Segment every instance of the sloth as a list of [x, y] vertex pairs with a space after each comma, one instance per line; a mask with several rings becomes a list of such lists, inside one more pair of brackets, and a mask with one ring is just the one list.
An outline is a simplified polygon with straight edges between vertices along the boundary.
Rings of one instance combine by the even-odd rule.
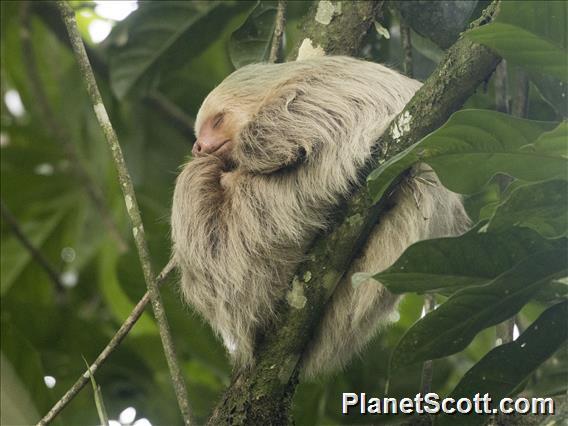
[[[372, 159], [373, 146], [396, 114], [400, 112], [421, 84], [379, 64], [346, 57], [321, 57], [280, 64], [252, 64], [235, 71], [206, 97], [196, 117], [193, 159], [182, 168], [175, 185], [171, 219], [173, 254], [181, 274], [181, 290], [186, 301], [208, 322], [224, 343], [236, 368], [247, 368], [254, 364], [254, 340], [275, 317], [277, 304], [284, 298], [295, 270], [313, 239], [328, 227], [333, 214], [361, 181], [361, 169]], [[390, 266], [408, 246], [420, 240], [457, 235], [467, 230], [468, 219], [459, 196], [442, 187], [431, 169], [421, 166], [414, 171], [425, 179], [408, 179], [392, 197], [393, 206], [373, 229], [360, 253], [332, 295], [316, 332], [302, 356], [301, 377], [309, 378], [343, 367], [393, 315], [399, 299], [379, 284], [370, 280], [354, 288], [349, 277], [356, 272], [377, 272]]]

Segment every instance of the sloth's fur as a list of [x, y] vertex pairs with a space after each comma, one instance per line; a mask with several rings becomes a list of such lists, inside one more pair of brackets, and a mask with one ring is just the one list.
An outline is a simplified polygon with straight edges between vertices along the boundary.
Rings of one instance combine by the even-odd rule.
[[[205, 120], [222, 111], [236, 133], [230, 162], [212, 155], [194, 159], [185, 165], [176, 182], [171, 218], [174, 253], [182, 274], [181, 288], [186, 299], [211, 325], [224, 341], [237, 367], [247, 367], [253, 363], [254, 336], [273, 318], [275, 305], [285, 294], [296, 266], [316, 234], [326, 227], [330, 216], [344, 198], [349, 196], [359, 179], [358, 172], [370, 157], [373, 144], [421, 84], [381, 65], [343, 57], [328, 57], [288, 63], [249, 65], [233, 73], [208, 95], [196, 119], [197, 134]], [[430, 175], [425, 179], [410, 179], [394, 197], [394, 207], [384, 215], [369, 237], [365, 247], [335, 291], [316, 335], [304, 354], [302, 375], [311, 377], [323, 371], [343, 366], [373, 335], [381, 323], [385, 323], [396, 307], [397, 298], [375, 283], [367, 282], [354, 289], [349, 279], [355, 271], [377, 272], [391, 265], [409, 245], [419, 240], [459, 234], [467, 229], [468, 220], [459, 197], [442, 187], [429, 169], [421, 167], [419, 173]]]

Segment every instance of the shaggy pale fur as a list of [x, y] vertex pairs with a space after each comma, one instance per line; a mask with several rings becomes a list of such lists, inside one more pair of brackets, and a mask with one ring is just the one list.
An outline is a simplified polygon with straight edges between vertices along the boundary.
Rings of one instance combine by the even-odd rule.
[[[211, 325], [223, 340], [238, 368], [253, 364], [253, 346], [256, 333], [272, 319], [276, 301], [284, 296], [296, 267], [313, 237], [327, 225], [326, 221], [342, 199], [349, 195], [358, 179], [358, 171], [370, 156], [372, 146], [392, 119], [419, 88], [419, 83], [381, 65], [343, 57], [324, 57], [289, 63], [249, 65], [233, 73], [208, 95], [197, 115], [196, 134], [204, 122], [219, 113], [224, 114], [224, 124], [235, 134], [231, 162], [212, 155], [194, 159], [186, 165], [177, 180], [172, 209], [172, 235], [175, 255], [182, 274], [182, 289], [186, 299]], [[452, 235], [464, 231], [468, 221], [459, 197], [440, 186], [432, 173], [423, 168], [421, 174], [430, 174], [431, 185], [420, 179], [411, 180], [395, 197], [395, 207], [387, 213], [373, 231], [362, 253], [335, 291], [316, 336], [304, 355], [303, 372], [307, 377], [341, 366], [372, 337], [380, 323], [384, 323], [395, 308], [397, 299], [381, 286], [368, 282], [353, 290], [350, 275], [359, 271], [376, 272], [389, 266], [411, 244], [422, 239]]]

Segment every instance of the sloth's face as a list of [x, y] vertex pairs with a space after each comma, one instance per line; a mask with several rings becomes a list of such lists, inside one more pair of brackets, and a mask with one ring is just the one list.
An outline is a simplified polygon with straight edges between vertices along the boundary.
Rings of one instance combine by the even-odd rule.
[[197, 138], [193, 146], [192, 152], [195, 157], [199, 157], [209, 155], [214, 155], [223, 158], [229, 157], [235, 143], [236, 137], [236, 131], [231, 114], [224, 112], [219, 112], [205, 120], [201, 126], [197, 135]]
[[193, 146], [192, 153], [194, 157], [202, 157], [210, 155], [215, 156], [223, 160], [227, 168], [231, 169], [235, 167], [234, 152], [236, 147], [240, 141], [239, 136], [243, 128], [250, 119], [253, 113], [249, 109], [242, 106], [238, 108], [234, 107], [211, 111], [209, 105], [203, 109], [209, 114], [203, 116], [203, 120], [199, 122], [199, 127], [196, 127], [196, 140]]

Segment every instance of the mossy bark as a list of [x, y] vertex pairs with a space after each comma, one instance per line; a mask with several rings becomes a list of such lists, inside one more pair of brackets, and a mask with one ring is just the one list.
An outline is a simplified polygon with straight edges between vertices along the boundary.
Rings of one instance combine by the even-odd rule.
[[301, 26], [303, 38], [290, 55], [290, 59], [296, 59], [299, 47], [304, 39], [309, 39], [314, 47], [319, 47], [328, 55], [339, 55], [356, 56], [359, 52], [362, 40], [380, 11], [384, 2], [380, 1], [316, 1], [302, 22]]
[[[208, 422], [212, 425], [280, 425], [292, 423], [291, 404], [297, 381], [302, 354], [317, 326], [326, 303], [338, 283], [363, 244], [370, 230], [380, 219], [381, 213], [389, 209], [389, 197], [384, 198], [377, 204], [373, 204], [365, 187], [361, 186], [345, 205], [335, 225], [326, 234], [319, 237], [308, 252], [306, 261], [299, 266], [290, 287], [302, 285], [304, 304], [282, 302], [279, 307], [278, 320], [258, 339], [255, 353], [256, 365], [248, 371], [235, 372], [232, 382]], [[397, 116], [377, 143], [377, 157], [383, 162], [400, 152], [444, 123], [452, 112], [458, 109], [469, 97], [480, 83], [489, 77], [500, 59], [492, 51], [463, 37], [450, 48], [442, 62], [402, 112]], [[317, 26], [305, 25], [307, 35], [325, 47], [325, 52], [354, 53], [354, 47], [344, 42], [355, 39], [349, 35], [356, 23], [344, 23], [340, 26], [317, 30]], [[402, 134], [393, 133], [402, 116], [410, 126]], [[342, 15], [342, 19], [362, 19], [359, 13]], [[342, 14], [350, 7], [357, 9], [363, 5], [343, 3]], [[368, 18], [371, 8], [363, 14]], [[326, 31], [334, 32], [333, 36]]]

